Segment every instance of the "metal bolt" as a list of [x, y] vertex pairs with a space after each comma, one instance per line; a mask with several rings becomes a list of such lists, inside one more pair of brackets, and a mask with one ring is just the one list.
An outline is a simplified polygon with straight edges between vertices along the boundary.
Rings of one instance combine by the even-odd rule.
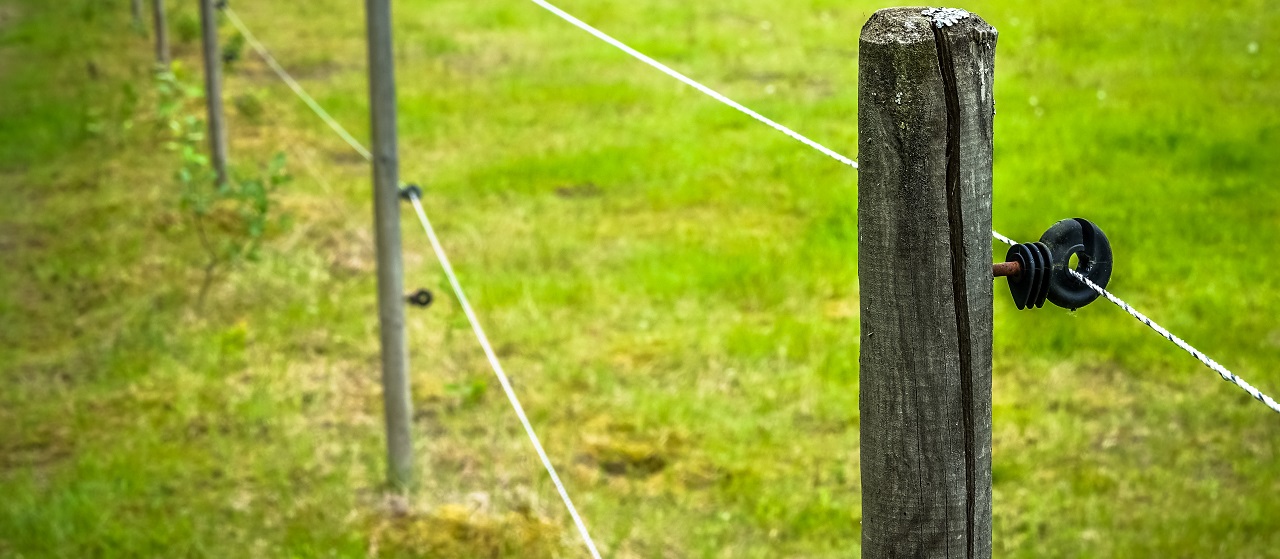
[[993, 275], [995, 277], [1015, 277], [1021, 274], [1021, 265], [1017, 262], [1004, 262], [1002, 263], [996, 263], [992, 265]]

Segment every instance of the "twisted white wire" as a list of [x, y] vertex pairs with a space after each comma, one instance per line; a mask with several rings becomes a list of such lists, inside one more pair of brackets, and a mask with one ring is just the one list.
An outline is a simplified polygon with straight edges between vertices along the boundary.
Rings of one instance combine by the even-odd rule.
[[[1185, 351], [1222, 377], [1226, 381], [1234, 384], [1275, 412], [1280, 413], [1280, 403], [1265, 394], [1217, 362], [1166, 329], [1124, 301], [1089, 279], [1076, 270], [1068, 268], [1069, 273], [1088, 287], [1120, 308], [1167, 340]], [[994, 231], [993, 238], [1010, 245], [1016, 245], [1016, 242]]]
[[[856, 161], [829, 148], [732, 100], [707, 86], [642, 53], [544, 0], [529, 0], [571, 24], [669, 76], [698, 90], [716, 100], [741, 112], [766, 125], [854, 169], [858, 169], [859, 165]], [[1018, 244], [993, 229], [992, 234], [994, 238], [1010, 245]]]
[[312, 98], [290, 74], [283, 68], [229, 6], [224, 6], [223, 10], [227, 17], [251, 46], [267, 64], [295, 93], [318, 116], [361, 156], [368, 161], [372, 161], [371, 153], [339, 123]]
[[425, 212], [417, 194], [410, 192], [409, 197], [444, 272], [492, 368], [544, 466], [563, 500], [592, 556], [596, 559], [600, 559], [600, 555], [582, 519], [579, 515], [566, 489], [538, 438], [503, 368], [462, 288], [444, 249], [439, 240]]
[[1069, 273], [1090, 288], [1153, 330], [1159, 335], [1182, 349], [1221, 376], [1223, 380], [1235, 384], [1251, 396], [1261, 402], [1273, 411], [1280, 413], [1280, 403], [1265, 394], [1217, 362], [1132, 307], [1126, 302], [1115, 296], [1074, 269], [1068, 269]]
[[[427, 235], [432, 247], [477, 338], [512, 407], [573, 520], [593, 559], [601, 559], [599, 551], [527, 416], [505, 372], [461, 286], [444, 249], [433, 229], [418, 196], [410, 193], [410, 199]], [[372, 159], [369, 151], [322, 108], [301, 87], [275, 60], [262, 44], [258, 42], [240, 19], [228, 8], [224, 8], [229, 18], [254, 48], [299, 97], [353, 148], [367, 160]]]
[[764, 124], [854, 169], [858, 169], [858, 163], [854, 160], [834, 151], [811, 139], [736, 102], [724, 95], [655, 60], [544, 0], [530, 0], [534, 3], [571, 24], [669, 76], [705, 94], [722, 103], [739, 111]]

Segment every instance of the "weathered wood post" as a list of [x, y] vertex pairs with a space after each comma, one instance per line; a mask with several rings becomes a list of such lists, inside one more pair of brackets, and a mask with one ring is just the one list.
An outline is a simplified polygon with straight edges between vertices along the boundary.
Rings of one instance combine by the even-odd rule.
[[410, 427], [412, 417], [406, 339], [401, 244], [396, 94], [390, 4], [390, 0], [366, 0], [371, 112], [373, 141], [372, 145], [379, 312], [384, 406], [387, 433], [388, 477], [392, 486], [407, 487], [413, 482], [413, 447]]
[[169, 71], [171, 68], [171, 61], [166, 17], [164, 0], [152, 0], [153, 23], [155, 36], [155, 53], [157, 66], [162, 71]]
[[859, 261], [861, 328], [860, 387], [863, 557], [873, 558], [989, 558], [991, 554], [991, 366], [993, 293], [991, 227], [994, 50], [998, 32], [978, 17], [954, 9], [925, 15], [921, 8], [894, 8], [876, 12], [862, 30], [859, 60]]
[[222, 61], [218, 43], [218, 30], [215, 0], [200, 0], [200, 14], [202, 29], [202, 49], [204, 68], [208, 134], [211, 162], [219, 185], [225, 184], [228, 177], [227, 164], [228, 152], [222, 93]]

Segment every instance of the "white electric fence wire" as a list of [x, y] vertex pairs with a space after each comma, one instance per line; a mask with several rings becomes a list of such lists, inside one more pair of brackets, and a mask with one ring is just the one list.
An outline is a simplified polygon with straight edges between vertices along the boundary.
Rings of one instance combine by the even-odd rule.
[[661, 63], [614, 38], [544, 0], [530, 0], [534, 3], [582, 30], [615, 47], [642, 62], [687, 85], [694, 88], [720, 102], [739, 111], [764, 124], [844, 164], [856, 169], [859, 165], [856, 161], [822, 145], [781, 124], [774, 121], [730, 99], [724, 95]]
[[[728, 98], [724, 95], [704, 85], [631, 47], [544, 0], [530, 0], [534, 3], [571, 24], [650, 66], [679, 81], [694, 88], [720, 102], [731, 107], [776, 130], [838, 161], [855, 169], [860, 168], [856, 161], [829, 148]], [[1017, 244], [995, 231], [992, 231], [994, 238], [1010, 244]]]
[[[1220, 375], [1223, 380], [1234, 384], [1275, 412], [1280, 413], [1280, 403], [1265, 394], [1217, 362], [1135, 309], [1129, 304], [1073, 269], [1068, 269], [1069, 273], [1088, 287], [1120, 308], [1170, 342], [1187, 352], [1206, 366]], [[1009, 245], [1016, 245], [1016, 242], [998, 233], [993, 231], [994, 238]]]
[[1265, 394], [1180, 338], [1172, 333], [1106, 290], [1075, 270], [1069, 268], [1068, 272], [1091, 289], [1101, 295], [1170, 342], [1178, 346], [1212, 370], [1220, 375], [1223, 380], [1235, 384], [1251, 396], [1261, 402], [1273, 411], [1280, 413], [1280, 403]]
[[[508, 399], [520, 421], [542, 463], [557, 489], [588, 549], [594, 559], [600, 559], [601, 555], [558, 474], [534, 430], [499, 360], [461, 286], [444, 249], [431, 225], [419, 198], [416, 194], [411, 194], [410, 199], [427, 235], [432, 247], [473, 330]], [[251, 45], [289, 86], [300, 97], [354, 149], [367, 160], [372, 160], [370, 152], [352, 136], [305, 92], [297, 82], [279, 65], [262, 44], [258, 42], [240, 19], [228, 8], [224, 8], [229, 18]]]
[[409, 197], [433, 248], [459, 302], [499, 381], [545, 468], [555, 485], [591, 554], [596, 559], [600, 559], [600, 555], [583, 521], [579, 515], [552, 463], [539, 440], [503, 368], [463, 290], [447, 256], [425, 212], [418, 196], [414, 193], [410, 193]]
[[226, 6], [223, 10], [227, 17], [251, 46], [263, 59], [267, 64], [308, 106], [318, 116], [359, 154], [367, 160], [372, 161], [372, 154], [339, 123], [312, 98], [290, 74], [281, 66], [265, 47], [254, 35], [230, 7]]
[[1018, 244], [1018, 243], [996, 231], [992, 231], [993, 238], [1001, 242], [1011, 246]]

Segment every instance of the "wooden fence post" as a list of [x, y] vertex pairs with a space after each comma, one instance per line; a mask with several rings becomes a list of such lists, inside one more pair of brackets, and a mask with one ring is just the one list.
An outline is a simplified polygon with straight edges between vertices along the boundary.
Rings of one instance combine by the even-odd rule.
[[222, 61], [218, 43], [218, 30], [215, 0], [200, 0], [200, 13], [202, 29], [202, 43], [205, 78], [205, 88], [211, 163], [216, 174], [218, 185], [225, 184], [228, 178], [227, 162], [228, 152], [222, 93]]
[[413, 446], [411, 434], [412, 415], [408, 374], [408, 356], [406, 340], [401, 244], [397, 115], [390, 0], [366, 0], [372, 131], [372, 144], [379, 311], [384, 405], [388, 449], [388, 477], [391, 485], [403, 488], [411, 485], [413, 478]]
[[162, 71], [169, 71], [171, 68], [171, 61], [166, 17], [164, 0], [152, 0], [153, 22], [155, 37], [155, 55], [158, 68]]
[[991, 364], [993, 295], [991, 213], [994, 51], [997, 31], [978, 17], [964, 13], [958, 21], [938, 28], [919, 8], [894, 8], [876, 12], [861, 31], [859, 63], [859, 261], [861, 328], [860, 389], [862, 501], [862, 555], [869, 558], [989, 558], [991, 554]]

